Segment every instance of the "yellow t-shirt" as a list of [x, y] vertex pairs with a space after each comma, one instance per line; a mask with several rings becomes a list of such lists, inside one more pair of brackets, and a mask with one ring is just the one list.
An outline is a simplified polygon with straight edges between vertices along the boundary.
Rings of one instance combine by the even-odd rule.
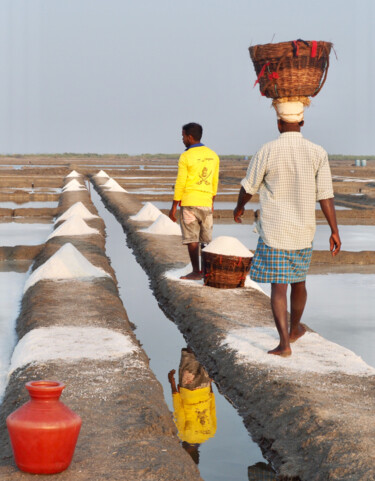
[[180, 387], [180, 392], [173, 393], [174, 418], [180, 439], [192, 444], [203, 443], [216, 434], [216, 412], [215, 397], [210, 387], [201, 388], [194, 390], [190, 390]]
[[219, 170], [219, 158], [216, 153], [204, 145], [195, 147], [191, 147], [179, 156], [178, 172], [175, 187], [174, 200], [181, 201], [181, 206], [193, 206], [212, 207], [212, 199], [217, 193]]

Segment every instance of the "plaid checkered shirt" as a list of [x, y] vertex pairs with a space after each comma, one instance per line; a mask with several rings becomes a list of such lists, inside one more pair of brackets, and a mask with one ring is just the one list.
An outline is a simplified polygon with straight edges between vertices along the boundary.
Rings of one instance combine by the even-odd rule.
[[253, 195], [259, 191], [261, 212], [256, 229], [266, 245], [277, 249], [298, 250], [311, 247], [316, 228], [315, 213], [315, 205], [317, 201], [334, 197], [331, 174], [326, 151], [321, 147], [303, 138], [301, 132], [286, 132], [281, 134], [279, 138], [264, 145], [251, 159], [246, 175], [241, 184], [247, 193]]

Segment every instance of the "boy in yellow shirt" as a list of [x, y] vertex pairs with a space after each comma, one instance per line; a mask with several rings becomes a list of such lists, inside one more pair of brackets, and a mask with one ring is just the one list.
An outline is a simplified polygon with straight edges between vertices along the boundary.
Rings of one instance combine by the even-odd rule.
[[219, 171], [219, 158], [216, 153], [200, 142], [203, 131], [201, 125], [194, 123], [188, 123], [182, 127], [182, 140], [187, 149], [181, 155], [179, 160], [177, 177], [175, 187], [173, 203], [169, 213], [170, 220], [176, 222], [176, 213], [178, 204], [182, 205], [180, 219], [182, 234], [182, 242], [187, 245], [193, 271], [180, 279], [198, 280], [202, 278], [202, 272], [199, 266], [199, 243], [206, 244], [211, 242], [213, 222], [213, 203], [217, 192]]

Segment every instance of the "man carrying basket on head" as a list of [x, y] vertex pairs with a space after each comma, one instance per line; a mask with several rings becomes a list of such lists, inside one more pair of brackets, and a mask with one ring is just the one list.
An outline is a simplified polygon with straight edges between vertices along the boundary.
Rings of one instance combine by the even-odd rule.
[[[332, 255], [336, 256], [340, 252], [341, 243], [336, 220], [332, 182], [327, 153], [323, 148], [303, 138], [300, 130], [304, 123], [303, 117], [304, 107], [309, 101], [307, 97], [290, 99], [284, 103], [282, 99], [273, 102], [278, 119], [279, 138], [264, 145], [252, 158], [249, 164], [246, 176], [242, 181], [234, 216], [235, 222], [241, 222], [245, 204], [259, 191], [260, 201], [260, 214], [256, 228], [259, 235], [259, 239], [249, 275], [254, 281], [262, 283], [271, 283], [271, 306], [275, 322], [280, 338], [280, 344], [268, 353], [283, 356], [291, 355], [290, 343], [295, 341], [307, 331], [300, 321], [305, 307], [307, 296], [305, 280], [312, 256], [312, 243], [316, 229], [315, 214], [315, 205], [318, 200], [331, 229], [330, 248]], [[291, 311], [290, 328], [288, 333], [287, 300], [287, 285], [291, 283]]]

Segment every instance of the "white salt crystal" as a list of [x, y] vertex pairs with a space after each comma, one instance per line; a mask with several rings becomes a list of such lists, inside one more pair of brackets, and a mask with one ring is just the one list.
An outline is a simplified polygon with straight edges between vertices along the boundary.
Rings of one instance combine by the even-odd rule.
[[253, 257], [253, 253], [246, 247], [235, 237], [224, 236], [220, 236], [216, 238], [203, 249], [204, 252], [207, 252], [224, 255], [240, 257]]
[[105, 171], [101, 170], [93, 177], [101, 177], [110, 178], [110, 177]]
[[77, 172], [78, 171], [73, 170], [73, 171], [69, 173], [66, 177], [67, 178], [74, 178], [79, 177], [82, 175]]
[[89, 227], [85, 221], [78, 215], [74, 215], [69, 218], [49, 235], [47, 239], [48, 240], [54, 237], [59, 236], [71, 236], [84, 235], [101, 234], [97, 229]]
[[138, 212], [136, 215], [130, 216], [131, 220], [143, 222], [144, 221], [155, 221], [162, 213], [158, 208], [148, 201]]
[[17, 344], [12, 355], [9, 373], [27, 364], [34, 362], [45, 362], [59, 359], [66, 362], [82, 359], [113, 359], [128, 356], [137, 349], [130, 337], [110, 329], [94, 327], [54, 326], [34, 329], [27, 333]]
[[74, 215], [77, 215], [83, 219], [87, 219], [86, 220], [90, 219], [99, 218], [98, 216], [91, 213], [83, 203], [79, 201], [74, 204], [55, 220], [55, 224], [62, 221], [62, 220], [66, 220], [70, 217]]
[[103, 187], [107, 188], [109, 191], [116, 192], [128, 192], [119, 185], [113, 178], [110, 178], [104, 185], [103, 183]]
[[23, 292], [25, 293], [27, 289], [39, 281], [45, 279], [53, 280], [76, 279], [86, 279], [95, 277], [110, 277], [110, 275], [100, 268], [95, 266], [90, 262], [70, 243], [66, 243], [43, 264], [36, 269], [30, 276], [26, 282]]
[[87, 189], [82, 184], [75, 179], [72, 179], [69, 183], [64, 186], [62, 190], [63, 192], [76, 190], [80, 190]]
[[143, 232], [154, 234], [171, 235], [181, 235], [181, 229], [179, 225], [171, 220], [169, 217], [164, 214], [160, 214], [158, 218], [156, 219], [154, 223], [147, 228], [140, 230]]

